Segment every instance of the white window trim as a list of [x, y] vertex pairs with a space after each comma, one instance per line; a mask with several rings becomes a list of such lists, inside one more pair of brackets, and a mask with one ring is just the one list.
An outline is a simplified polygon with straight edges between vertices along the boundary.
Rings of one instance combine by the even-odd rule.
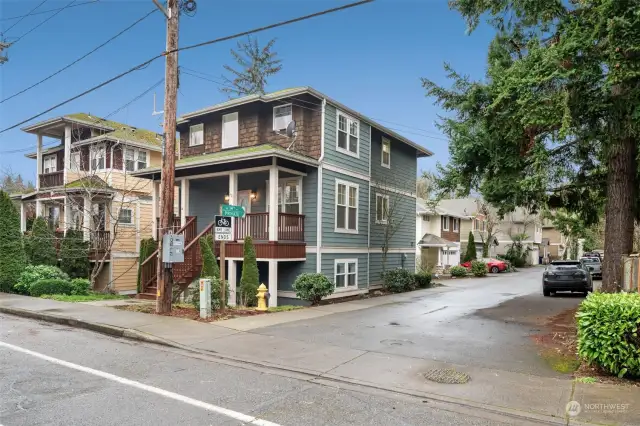
[[[359, 159], [359, 151], [361, 139], [360, 136], [360, 121], [338, 110], [337, 109], [336, 116], [336, 151], [352, 156]], [[358, 123], [357, 148], [356, 153], [354, 153], [348, 149], [350, 132], [349, 120]], [[340, 116], [344, 116], [347, 121], [347, 147], [346, 149], [339, 147], [339, 134], [340, 130], [339, 125], [339, 120]]]
[[376, 198], [375, 205], [376, 211], [375, 209], [376, 215], [375, 222], [378, 224], [387, 224], [388, 222], [388, 211], [387, 214], [387, 219], [383, 219], [379, 220], [377, 216], [378, 208], [378, 200], [379, 198], [383, 198], [387, 200], [387, 210], [389, 207], [390, 197], [387, 195], [379, 193], [376, 193]]
[[453, 218], [453, 232], [459, 233], [460, 229], [459, 222], [460, 219], [456, 218]]
[[[449, 217], [447, 216], [441, 216], [441, 220], [442, 230], [445, 231], [449, 231], [450, 226], [449, 225]], [[443, 219], [447, 219], [445, 220], [444, 221], [444, 225], [442, 225]], [[446, 228], [445, 226], [446, 224]]]
[[[298, 201], [299, 207], [300, 215], [302, 215], [302, 210], [303, 206], [302, 201], [303, 201], [302, 192], [302, 177], [294, 177], [292, 178], [288, 177], [286, 178], [279, 178], [279, 188], [284, 185], [288, 182], [296, 181], [299, 187]], [[267, 213], [269, 211], [270, 201], [269, 197], [270, 192], [269, 190], [270, 180], [266, 180], [266, 191], [265, 195], [266, 209]], [[284, 208], [285, 203], [283, 197], [283, 202], [281, 206], [279, 204], [279, 208]]]
[[[89, 172], [107, 171], [106, 158], [106, 143], [99, 143], [91, 146], [89, 150]], [[95, 169], [93, 169], [92, 165], [93, 160], [100, 157], [95, 157], [96, 154], [101, 152], [104, 154], [104, 162], [102, 168], [98, 167]], [[113, 160], [113, 154], [112, 157]]]
[[[347, 291], [351, 291], [358, 288], [358, 258], [350, 258], [348, 259], [335, 259], [334, 264], [334, 291], [337, 292]], [[336, 288], [337, 278], [337, 267], [339, 263], [345, 263], [345, 274], [344, 272], [345, 280], [345, 287]], [[355, 286], [348, 286], [348, 263], [355, 263]]]
[[[360, 193], [358, 184], [352, 182], [336, 179], [335, 186], [334, 209], [335, 220], [334, 223], [334, 232], [339, 233], [358, 234], [359, 224], [359, 197]], [[349, 187], [355, 187], [356, 191], [356, 212], [355, 229], [341, 228], [337, 228], [338, 194], [338, 185], [347, 185], [346, 200], [346, 207], [347, 209], [345, 219], [345, 225], [348, 221], [348, 214], [349, 206], [348, 202], [349, 196]]]
[[281, 131], [286, 129], [286, 126], [285, 129], [277, 129], [275, 125], [276, 121], [276, 109], [280, 108], [287, 107], [287, 106], [291, 108], [291, 119], [293, 119], [293, 111], [292, 104], [291, 103], [287, 104], [277, 105], [273, 107], [272, 118], [273, 118], [272, 125], [273, 131], [277, 131], [275, 132]]
[[[391, 167], [391, 140], [385, 137], [382, 137], [381, 150], [381, 166], [390, 169]], [[385, 144], [387, 144], [389, 148], [389, 163], [387, 164], [384, 163], [384, 148]]]
[[[188, 146], [191, 147], [199, 146], [204, 145], [204, 123], [199, 123], [201, 124], [196, 124], [189, 126], [189, 137]], [[200, 143], [192, 143], [192, 133], [195, 132], [191, 129], [197, 128], [195, 127], [199, 127], [201, 128], [195, 131], [200, 131], [202, 132], [202, 142]]]
[[[43, 174], [47, 174], [54, 173], [58, 172], [57, 167], [57, 154], [51, 154], [43, 157], [43, 167], [42, 165]], [[49, 167], [49, 172], [44, 172], [44, 171], [47, 167], [47, 163], [51, 163]], [[52, 171], [51, 169], [56, 169]], [[53, 160], [52, 164], [51, 160]]]
[[[117, 220], [118, 224], [118, 226], [131, 227], [135, 227], [135, 216], [134, 208], [132, 207], [121, 207], [118, 212]], [[122, 222], [120, 218], [120, 213], [125, 210], [127, 210], [131, 212], [131, 221], [130, 223]]]
[[[134, 171], [143, 170], [138, 167], [139, 160], [138, 162], [139, 153], [144, 152], [146, 156], [146, 165], [145, 169], [149, 167], [150, 154], [149, 150], [137, 148], [124, 146], [122, 148], [122, 171], [126, 173], [128, 172], [130, 173]], [[134, 153], [133, 162], [134, 160], [134, 170], [130, 171], [126, 169], [126, 151], [131, 149]], [[112, 156], [113, 159], [113, 153]]]
[[[239, 137], [240, 133], [239, 124], [239, 112], [233, 112], [231, 113], [222, 115], [221, 120], [221, 128], [222, 126], [221, 135], [221, 143], [220, 141], [221, 150], [237, 148], [239, 147]], [[224, 123], [225, 125], [225, 118], [230, 116], [234, 116], [236, 117], [235, 121], [237, 126], [237, 137], [236, 144], [232, 146], [224, 146], [225, 138]]]
[[82, 158], [81, 151], [77, 150], [70, 153], [70, 160], [69, 164], [70, 170], [74, 172], [78, 172], [82, 171], [81, 168]]

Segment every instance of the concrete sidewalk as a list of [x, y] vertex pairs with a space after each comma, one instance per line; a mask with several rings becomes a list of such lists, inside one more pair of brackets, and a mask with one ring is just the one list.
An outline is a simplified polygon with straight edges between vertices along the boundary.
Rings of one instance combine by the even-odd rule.
[[[0, 294], [0, 312], [87, 328], [111, 335], [166, 345], [224, 359], [260, 365], [272, 369], [305, 374], [310, 380], [344, 386], [360, 385], [504, 413], [553, 424], [580, 424], [584, 422], [604, 424], [635, 425], [640, 424], [640, 389], [600, 384], [580, 384], [568, 379], [547, 378], [498, 370], [443, 363], [430, 360], [302, 341], [250, 332], [254, 329], [287, 322], [311, 319], [336, 313], [365, 309], [389, 303], [397, 303], [423, 297], [427, 294], [450, 291], [442, 288], [305, 309], [210, 323], [202, 323], [191, 320], [118, 310], [106, 307], [60, 302], [23, 296]], [[423, 376], [428, 370], [449, 368], [468, 374], [472, 379], [466, 384], [440, 384], [426, 380]], [[582, 412], [574, 418], [565, 419], [565, 407], [568, 402], [576, 400], [582, 405]], [[609, 407], [602, 404], [618, 404]]]

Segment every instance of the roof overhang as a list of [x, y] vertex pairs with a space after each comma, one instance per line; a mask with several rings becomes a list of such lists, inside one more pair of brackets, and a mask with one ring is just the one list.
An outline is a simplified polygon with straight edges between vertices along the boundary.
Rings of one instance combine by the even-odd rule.
[[[42, 154], [43, 156], [46, 155], [52, 154], [64, 149], [64, 146], [58, 146], [56, 147], [50, 148], [43, 151]], [[25, 154], [25, 157], [28, 158], [33, 159], [37, 159], [37, 152], [33, 152], [31, 153]]]
[[425, 148], [388, 128], [344, 105], [310, 87], [301, 87], [297, 88], [279, 91], [264, 95], [251, 95], [221, 103], [180, 116], [177, 121], [177, 124], [183, 124], [187, 123], [192, 119], [204, 115], [255, 102], [261, 102], [266, 103], [299, 95], [305, 94], [309, 94], [327, 102], [335, 106], [339, 109], [358, 119], [416, 149], [417, 151], [417, 157], [427, 157], [434, 154]]
[[[251, 160], [270, 157], [280, 158], [300, 163], [311, 166], [318, 166], [319, 162], [314, 159], [282, 149], [273, 148], [254, 152], [247, 152], [236, 155], [230, 155], [219, 158], [208, 158], [200, 160], [192, 159], [198, 157], [188, 157], [191, 161], [180, 164], [176, 164], [175, 169], [177, 171], [198, 168], [203, 166], [225, 164], [246, 160]], [[159, 167], [145, 169], [131, 173], [131, 176], [151, 178], [162, 171]]]
[[63, 116], [36, 123], [32, 125], [21, 128], [22, 131], [29, 133], [40, 134], [44, 136], [59, 138], [58, 137], [64, 136], [64, 124], [77, 124], [85, 126], [88, 126], [108, 131], [114, 131], [112, 127], [94, 123], [90, 123], [82, 120], [74, 119]]
[[78, 147], [92, 144], [97, 142], [106, 141], [110, 141], [129, 146], [134, 147], [146, 149], [153, 151], [161, 152], [162, 148], [159, 146], [155, 146], [139, 142], [126, 139], [118, 138], [106, 134], [97, 136], [77, 142], [73, 142], [73, 147]]

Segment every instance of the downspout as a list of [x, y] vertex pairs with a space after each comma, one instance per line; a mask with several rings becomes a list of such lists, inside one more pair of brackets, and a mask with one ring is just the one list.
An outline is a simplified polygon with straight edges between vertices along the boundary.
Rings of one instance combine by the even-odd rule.
[[322, 236], [322, 207], [323, 185], [322, 173], [325, 145], [325, 121], [326, 117], [325, 113], [326, 109], [326, 99], [323, 97], [321, 109], [321, 124], [320, 128], [321, 132], [321, 154], [319, 159], [317, 191], [317, 223], [316, 238], [317, 242], [316, 249], [316, 272], [321, 274], [321, 258]]

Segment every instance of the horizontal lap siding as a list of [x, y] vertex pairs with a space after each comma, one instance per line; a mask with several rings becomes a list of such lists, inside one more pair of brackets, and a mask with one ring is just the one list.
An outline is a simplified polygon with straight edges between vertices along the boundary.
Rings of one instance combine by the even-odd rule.
[[[309, 167], [307, 170], [307, 176], [302, 177], [302, 214], [305, 215], [304, 223], [305, 231], [305, 242], [309, 245], [315, 245], [317, 242], [317, 206], [318, 184], [318, 169]], [[306, 259], [309, 259], [308, 254]]]
[[278, 290], [283, 291], [293, 291], [292, 284], [299, 275], [305, 273], [316, 273], [316, 254], [307, 254], [306, 256], [307, 260], [303, 262], [278, 262]]
[[337, 151], [337, 110], [333, 105], [327, 104], [325, 111], [325, 132], [324, 139], [325, 141], [324, 162], [339, 167], [368, 176], [369, 176], [370, 138], [371, 129], [369, 125], [361, 121], [359, 127], [359, 158]]
[[114, 288], [117, 292], [124, 291], [136, 290], [137, 280], [137, 258], [126, 258], [118, 259], [114, 258], [111, 263], [113, 271], [112, 276]]
[[358, 259], [358, 272], [357, 276], [358, 288], [363, 289], [368, 287], [368, 275], [367, 275], [369, 267], [368, 260], [368, 253], [350, 253], [346, 254], [330, 253], [323, 252], [321, 260], [321, 271], [331, 282], [335, 284], [335, 259]]
[[[387, 254], [386, 264], [385, 269], [388, 270], [400, 268], [403, 268], [412, 272], [415, 272], [416, 256], [415, 252], [399, 253], [392, 252]], [[370, 285], [376, 285], [382, 283], [381, 275], [383, 271], [383, 253], [370, 253], [370, 264], [369, 273]], [[406, 259], [402, 260], [403, 254], [406, 255]]]
[[376, 193], [381, 193], [389, 196], [389, 205], [394, 211], [392, 219], [399, 222], [401, 221], [396, 232], [391, 238], [388, 245], [389, 248], [406, 248], [415, 247], [416, 229], [416, 203], [415, 198], [393, 192], [383, 191], [371, 186], [371, 248], [380, 249], [385, 242], [385, 226], [375, 222], [376, 208]]
[[[377, 129], [372, 129], [371, 150], [371, 177], [372, 183], [380, 183], [397, 188], [410, 193], [415, 193], [416, 187], [417, 165], [417, 153], [416, 149], [406, 144], [381, 133]], [[390, 148], [390, 168], [383, 167], [381, 164], [382, 146], [382, 136], [391, 141]]]
[[[369, 215], [368, 210], [369, 182], [324, 169], [323, 174], [322, 215], [323, 224], [322, 228], [322, 243], [323, 247], [367, 247], [368, 240], [367, 236]], [[358, 198], [358, 233], [356, 234], [335, 232], [336, 218], [336, 180], [357, 184], [359, 193]], [[415, 210], [415, 200], [414, 202], [414, 212]]]
[[197, 216], [197, 224], [198, 232], [200, 232], [214, 220], [214, 216], [218, 214], [220, 207], [224, 202], [224, 196], [228, 193], [229, 181], [227, 176], [213, 178], [195, 179], [190, 181], [189, 196], [189, 216]]

